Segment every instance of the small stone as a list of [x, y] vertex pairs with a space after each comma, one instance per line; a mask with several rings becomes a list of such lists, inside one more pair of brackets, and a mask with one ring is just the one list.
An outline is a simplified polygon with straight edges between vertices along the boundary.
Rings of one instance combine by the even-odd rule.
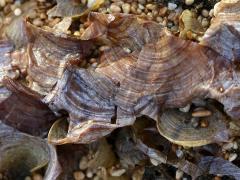
[[180, 180], [183, 176], [184, 173], [182, 173], [184, 172], [178, 169], [176, 172], [176, 177], [175, 175], [176, 179], [176, 180]]
[[212, 112], [211, 111], [202, 109], [198, 110], [197, 109], [193, 111], [195, 112], [192, 113], [192, 117], [205, 117], [213, 115], [212, 114]]
[[154, 166], [158, 166], [159, 164], [159, 162], [157, 160], [150, 158], [150, 161]]
[[85, 178], [85, 174], [84, 173], [80, 171], [76, 171], [76, 173], [75, 171], [73, 175], [75, 180], [83, 180]]
[[89, 169], [88, 168], [86, 174], [87, 178], [92, 178], [93, 176], [93, 172]]
[[189, 112], [191, 105], [189, 104], [188, 103], [185, 107], [181, 108], [178, 109], [182, 112]]
[[156, 9], [156, 5], [152, 4], [147, 4], [146, 7], [147, 9], [152, 10]]
[[125, 169], [111, 169], [110, 171], [110, 175], [115, 177], [119, 177], [123, 175], [126, 171]]
[[206, 119], [201, 119], [200, 122], [200, 127], [204, 128], [208, 127], [209, 123]]
[[192, 5], [194, 2], [194, 0], [185, 0], [185, 4], [188, 5]]
[[234, 142], [233, 145], [233, 149], [236, 149], [234, 150], [238, 149], [238, 145], [237, 142]]
[[220, 180], [223, 179], [219, 176], [216, 176], [215, 175], [214, 180]]
[[230, 162], [234, 161], [237, 157], [238, 155], [235, 153], [230, 153], [228, 159]]
[[222, 146], [222, 150], [224, 151], [232, 149], [234, 145], [231, 141], [230, 143], [227, 143]]
[[138, 4], [138, 8], [142, 10], [146, 9], [145, 8], [142, 4]]
[[74, 36], [80, 36], [80, 32], [78, 31], [76, 31], [72, 34], [74, 34]]
[[14, 11], [14, 15], [16, 16], [20, 16], [22, 13], [21, 9], [20, 8], [16, 8]]
[[203, 17], [208, 17], [209, 15], [209, 14], [208, 10], [204, 9], [203, 9], [201, 13]]
[[176, 155], [178, 158], [182, 158], [184, 154], [182, 150], [181, 149], [177, 149], [176, 151]]
[[130, 8], [131, 8], [130, 4], [126, 3], [125, 2], [122, 6], [123, 13], [129, 14], [130, 12]]
[[46, 19], [47, 17], [48, 16], [44, 13], [42, 13], [39, 15], [40, 19]]
[[211, 9], [209, 12], [209, 16], [212, 17], [214, 16], [214, 9]]
[[164, 7], [160, 9], [159, 12], [160, 17], [161, 16], [165, 16], [165, 14], [166, 14], [168, 9], [166, 8], [168, 7]]
[[120, 13], [121, 12], [121, 8], [118, 6], [114, 4], [111, 4], [110, 9], [111, 12], [114, 13]]
[[88, 161], [87, 156], [86, 158], [85, 156], [81, 158], [79, 165], [80, 170], [84, 170], [87, 169], [88, 165]]
[[209, 20], [207, 18], [203, 18], [201, 23], [203, 27], [208, 27], [209, 25]]
[[6, 5], [6, 1], [4, 0], [0, 0], [0, 6], [3, 7]]
[[224, 159], [227, 160], [229, 159], [229, 155], [231, 155], [227, 152], [225, 153], [224, 154]]
[[42, 175], [38, 174], [34, 174], [32, 178], [34, 180], [43, 180], [43, 179]]
[[[25, 180], [31, 180], [33, 179], [29, 176], [28, 176], [23, 179]], [[0, 179], [1, 179], [1, 178], [0, 177]]]
[[95, 68], [99, 65], [98, 64], [97, 62], [93, 63], [90, 65], [94, 68]]
[[38, 27], [43, 26], [43, 21], [39, 18], [33, 20], [33, 24], [36, 26], [40, 26]]
[[163, 20], [163, 18], [159, 16], [156, 18], [157, 23], [158, 21], [160, 24]]
[[173, 3], [168, 3], [168, 8], [169, 10], [173, 10], [177, 8], [177, 5]]

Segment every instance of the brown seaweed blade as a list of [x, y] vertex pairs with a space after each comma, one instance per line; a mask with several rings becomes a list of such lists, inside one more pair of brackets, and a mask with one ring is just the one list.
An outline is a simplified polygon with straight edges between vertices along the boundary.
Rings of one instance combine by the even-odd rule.
[[240, 7], [240, 2], [239, 0], [231, 1], [227, 0], [223, 0], [215, 5], [214, 10], [214, 15], [216, 16], [212, 21], [211, 25], [206, 32], [203, 37], [201, 44], [205, 45], [211, 48], [228, 59], [234, 61], [239, 61], [240, 57], [240, 13], [239, 15]]
[[66, 138], [55, 142], [57, 144], [61, 144], [73, 142], [88, 143], [94, 141], [100, 137], [109, 134], [113, 130], [119, 126], [115, 124], [111, 124], [111, 120], [115, 114], [115, 108], [110, 99], [109, 98], [114, 93], [112, 88], [114, 87], [113, 83], [107, 79], [96, 73], [94, 73], [89, 70], [72, 68], [68, 68], [65, 72], [63, 78], [59, 80], [55, 88], [52, 93], [45, 97], [44, 101], [50, 104], [54, 109], [59, 110], [63, 109], [69, 112], [70, 123], [67, 136]]
[[95, 13], [93, 12], [89, 14], [89, 21], [90, 25], [89, 26], [82, 35], [81, 38], [88, 40], [88, 39], [101, 38], [105, 36], [112, 42], [123, 48], [128, 48], [132, 51], [137, 50], [141, 50], [142, 46], [147, 43], [156, 41], [160, 37], [165, 33], [162, 31], [163, 27], [155, 22], [146, 20], [140, 17], [134, 15], [118, 14], [109, 14]]
[[19, 83], [15, 82], [8, 78], [4, 79], [4, 84], [12, 94], [0, 104], [0, 118], [2, 122], [23, 132], [28, 133], [32, 135], [42, 136], [46, 135], [47, 132], [51, 126], [51, 125], [56, 119], [56, 118], [52, 111], [48, 108], [49, 107], [40, 101], [41, 97], [37, 94], [29, 89], [23, 86]]
[[[217, 99], [224, 104], [227, 112], [233, 117], [238, 115], [238, 102], [232, 100], [234, 92], [238, 90], [237, 76], [234, 75], [234, 71], [232, 63], [226, 60], [215, 52], [193, 42], [187, 41], [171, 36], [164, 36], [155, 43], [145, 45], [142, 49], [140, 53], [133, 52], [127, 56], [105, 66], [96, 69], [96, 71], [71, 69], [71, 71], [67, 70], [53, 92], [46, 97], [45, 102], [52, 104], [58, 110], [63, 109], [69, 112], [70, 116], [70, 129], [75, 129], [75, 133], [83, 133], [83, 131], [76, 131], [83, 125], [79, 125], [81, 121], [86, 123], [87, 120], [91, 120], [104, 123], [112, 126], [124, 126], [133, 124], [137, 116], [146, 115], [157, 120], [162, 109], [166, 108], [183, 107], [195, 98], [204, 98], [208, 97]], [[109, 124], [112, 118], [115, 114], [116, 109], [116, 124]], [[225, 89], [224, 93], [221, 89]], [[234, 104], [229, 102], [235, 102]]]
[[23, 133], [21, 133], [10, 127], [5, 125], [0, 121], [0, 140], [1, 144], [0, 149], [0, 172], [4, 178], [9, 179], [23, 179], [30, 174], [35, 171], [44, 167], [44, 166], [48, 165], [44, 178], [47, 180], [52, 180], [56, 179], [60, 172], [60, 167], [58, 163], [57, 156], [56, 152], [54, 147], [38, 137], [34, 137]]
[[174, 143], [179, 145], [192, 147], [205, 145], [211, 143], [228, 141], [230, 133], [227, 127], [227, 121], [226, 116], [215, 108], [212, 108], [212, 111], [214, 111], [213, 115], [207, 117], [203, 117], [200, 119], [209, 122], [208, 127], [203, 128], [199, 127], [197, 128], [192, 126], [191, 121], [191, 115], [188, 113], [184, 113], [179, 111], [175, 109], [169, 110], [164, 111], [157, 123], [158, 129], [161, 135], [165, 137], [170, 141]]
[[27, 22], [26, 24], [29, 40], [28, 50], [29, 62], [28, 74], [30, 82], [30, 88], [42, 94], [46, 94], [50, 91], [57, 81], [61, 76], [67, 64], [74, 63], [78, 64], [82, 61], [85, 56], [89, 54], [93, 44], [89, 41], [84, 41], [67, 35], [62, 33], [57, 33], [49, 30], [45, 30], [34, 26]]

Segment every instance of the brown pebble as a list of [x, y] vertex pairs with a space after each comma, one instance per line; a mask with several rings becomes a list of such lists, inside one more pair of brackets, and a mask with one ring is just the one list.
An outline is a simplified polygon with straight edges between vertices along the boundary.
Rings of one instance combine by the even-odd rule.
[[42, 13], [39, 15], [40, 19], [46, 19], [47, 17], [48, 16], [44, 13]]
[[167, 12], [168, 9], [166, 8], [168, 7], [164, 7], [159, 10], [159, 14], [160, 16], [164, 16]]
[[38, 174], [34, 174], [32, 178], [34, 180], [43, 180], [43, 179], [42, 175]]
[[215, 175], [214, 180], [220, 180], [223, 179], [219, 176], [216, 176]]
[[208, 127], [209, 123], [206, 119], [201, 119], [200, 122], [200, 127], [204, 128]]
[[76, 173], [75, 171], [73, 175], [75, 180], [83, 180], [85, 178], [85, 174], [84, 173], [80, 171], [76, 171]]
[[212, 112], [208, 110], [203, 110], [205, 109], [201, 110], [195, 110], [192, 114], [193, 117], [205, 117], [213, 115], [212, 114]]

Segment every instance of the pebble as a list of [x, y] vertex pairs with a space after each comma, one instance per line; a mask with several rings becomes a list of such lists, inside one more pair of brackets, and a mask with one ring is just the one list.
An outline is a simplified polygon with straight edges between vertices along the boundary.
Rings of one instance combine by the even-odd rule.
[[44, 13], [41, 13], [39, 17], [41, 18], [39, 19], [46, 19], [47, 17], [48, 16]]
[[229, 143], [227, 143], [222, 146], [222, 150], [225, 150], [223, 151], [228, 150], [229, 150], [233, 148], [234, 144], [231, 142]]
[[214, 16], [214, 9], [211, 9], [209, 12], [209, 16], [212, 17]]
[[186, 107], [180, 108], [178, 109], [182, 112], [189, 112], [191, 105], [189, 104], [185, 106]]
[[[25, 180], [31, 180], [33, 179], [29, 176], [28, 176], [23, 179]], [[1, 179], [1, 178], [0, 177], [0, 179]]]
[[74, 36], [80, 36], [80, 32], [79, 31], [75, 31], [74, 34]]
[[93, 172], [89, 169], [88, 168], [86, 174], [87, 178], [92, 178], [93, 176]]
[[192, 113], [192, 117], [206, 117], [212, 115], [212, 112], [208, 110], [197, 110], [197, 109]]
[[14, 15], [16, 16], [20, 16], [22, 13], [21, 9], [20, 8], [16, 8], [14, 11]]
[[201, 23], [203, 27], [208, 27], [209, 25], [209, 20], [207, 18], [203, 18]]
[[194, 0], [185, 0], [185, 4], [188, 5], [192, 5], [194, 2]]
[[215, 175], [214, 180], [221, 180], [222, 178], [218, 176], [216, 176]]
[[164, 16], [167, 12], [168, 9], [166, 8], [168, 7], [164, 7], [159, 10], [159, 14], [160, 16]]
[[80, 171], [76, 171], [76, 173], [75, 171], [73, 175], [75, 180], [83, 180], [85, 178], [85, 174], [84, 173]]
[[238, 149], [238, 145], [237, 142], [234, 142], [233, 145], [233, 149], [236, 149], [234, 150]]
[[152, 10], [156, 9], [158, 7], [156, 5], [152, 4], [147, 4], [146, 7], [147, 9]]
[[231, 162], [235, 160], [236, 159], [238, 155], [236, 153], [233, 153], [229, 154], [228, 160]]
[[181, 149], [177, 149], [176, 151], [176, 155], [178, 158], [182, 158], [184, 154], [182, 150]]
[[115, 177], [119, 177], [123, 175], [126, 171], [125, 169], [111, 169], [110, 171], [110, 175]]
[[204, 128], [208, 127], [209, 123], [206, 119], [201, 119], [200, 122], [200, 127]]
[[209, 15], [209, 14], [208, 10], [204, 9], [203, 9], [201, 13], [203, 17], [208, 17]]
[[146, 4], [146, 0], [138, 0], [139, 3], [143, 5]]
[[169, 2], [171, 3], [168, 3], [168, 8], [169, 10], [173, 10], [177, 8], [177, 5], [173, 3]]
[[175, 180], [180, 180], [183, 176], [184, 173], [182, 173], [184, 172], [178, 169], [176, 172], [175, 178], [177, 179]]
[[118, 6], [114, 4], [111, 4], [110, 9], [111, 12], [114, 13], [120, 13], [121, 12], [121, 8]]
[[43, 21], [39, 18], [37, 18], [33, 20], [33, 24], [36, 26], [40, 26], [39, 27], [43, 25]]
[[126, 3], [125, 2], [122, 6], [123, 13], [129, 14], [131, 9], [131, 8], [130, 4]]
[[6, 5], [6, 1], [4, 0], [0, 0], [0, 6], [3, 7]]
[[84, 170], [87, 169], [88, 165], [88, 161], [87, 157], [83, 156], [85, 157], [82, 157], [79, 164], [79, 168], [80, 170]]
[[32, 178], [34, 180], [43, 180], [43, 177], [39, 174], [34, 174]]
[[158, 166], [159, 164], [159, 162], [157, 160], [150, 158], [150, 161], [154, 166]]

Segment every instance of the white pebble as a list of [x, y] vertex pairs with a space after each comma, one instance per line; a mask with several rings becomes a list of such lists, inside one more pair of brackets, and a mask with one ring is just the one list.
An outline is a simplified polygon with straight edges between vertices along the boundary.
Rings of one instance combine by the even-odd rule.
[[177, 8], [177, 5], [173, 3], [168, 3], [168, 8], [169, 10], [173, 10]]
[[131, 8], [130, 4], [126, 3], [125, 2], [122, 6], [123, 13], [129, 14], [127, 13], [129, 13]]
[[14, 15], [16, 16], [20, 16], [22, 13], [21, 9], [20, 8], [16, 8], [14, 11]]
[[176, 151], [176, 155], [178, 158], [182, 158], [184, 154], [182, 150], [178, 149]]
[[194, 2], [194, 0], [185, 0], [185, 4], [188, 5], [192, 5]]
[[235, 160], [236, 159], [238, 155], [235, 153], [231, 153], [229, 156], [228, 160], [231, 162]]
[[93, 173], [89, 168], [86, 173], [86, 175], [88, 178], [92, 178], [93, 177]]
[[0, 6], [3, 7], [6, 5], [6, 1], [4, 0], [0, 0]]
[[112, 13], [120, 13], [121, 12], [121, 8], [118, 6], [114, 4], [111, 4], [110, 9]]
[[233, 145], [233, 149], [236, 149], [234, 150], [238, 149], [238, 145], [237, 142], [234, 142]]
[[79, 167], [82, 171], [83, 170], [87, 169], [88, 165], [88, 161], [86, 157], [84, 157], [86, 156], [82, 157], [81, 161], [80, 159]]
[[230, 143], [227, 143], [222, 146], [222, 150], [224, 150], [224, 151], [232, 149], [234, 145], [231, 141]]
[[202, 13], [202, 16], [207, 17], [209, 16], [209, 14], [208, 10], [204, 9], [203, 9], [201, 13]]
[[125, 169], [115, 169], [117, 170], [113, 170], [110, 172], [111, 176], [118, 177], [122, 176], [126, 171]]
[[158, 166], [159, 164], [159, 162], [157, 160], [150, 158], [150, 161], [154, 166]]
[[183, 176], [184, 173], [182, 173], [184, 172], [178, 169], [176, 172], [176, 180], [180, 180]]

